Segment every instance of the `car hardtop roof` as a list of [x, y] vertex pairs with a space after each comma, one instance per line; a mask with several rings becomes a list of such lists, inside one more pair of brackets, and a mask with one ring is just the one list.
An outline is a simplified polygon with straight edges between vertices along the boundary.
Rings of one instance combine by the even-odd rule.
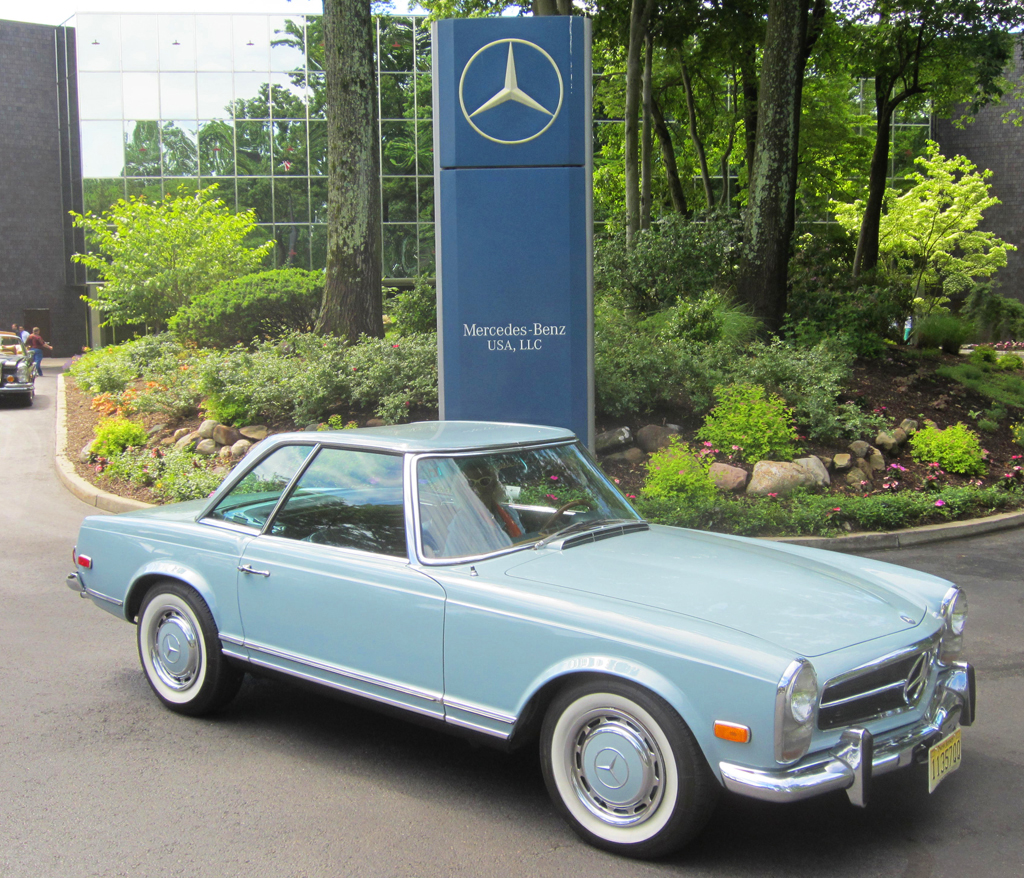
[[407, 424], [333, 431], [310, 431], [279, 434], [272, 437], [276, 444], [302, 439], [326, 442], [332, 445], [376, 449], [403, 453], [456, 452], [574, 440], [576, 434], [563, 428], [507, 423], [467, 421], [424, 421]]

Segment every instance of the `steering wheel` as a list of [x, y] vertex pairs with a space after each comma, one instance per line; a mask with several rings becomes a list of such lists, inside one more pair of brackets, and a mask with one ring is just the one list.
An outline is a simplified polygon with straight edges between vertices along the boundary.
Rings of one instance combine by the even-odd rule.
[[580, 506], [585, 506], [590, 510], [594, 510], [594, 505], [592, 501], [588, 499], [582, 498], [567, 502], [554, 511], [538, 529], [538, 533], [543, 534], [563, 513], [572, 508]]

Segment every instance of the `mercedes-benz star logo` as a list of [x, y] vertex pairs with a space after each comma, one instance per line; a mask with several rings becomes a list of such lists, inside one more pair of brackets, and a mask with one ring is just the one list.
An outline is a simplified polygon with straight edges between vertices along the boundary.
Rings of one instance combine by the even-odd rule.
[[[464, 67], [459, 83], [459, 99], [463, 114], [470, 126], [483, 137], [493, 142], [506, 145], [514, 145], [528, 142], [542, 135], [553, 124], [561, 109], [564, 93], [563, 81], [557, 65], [549, 53], [535, 43], [515, 38], [506, 38], [488, 43], [475, 52]], [[507, 43], [508, 47], [504, 84], [495, 94], [471, 112], [467, 109], [464, 93], [465, 83], [471, 67], [480, 56], [488, 50]], [[541, 55], [552, 67], [558, 83], [558, 100], [554, 109], [549, 109], [518, 86], [514, 44], [522, 45]], [[473, 119], [509, 101], [515, 102], [541, 114], [538, 120], [544, 122], [543, 127], [530, 136], [518, 139], [503, 139], [484, 132]]]
[[619, 789], [625, 784], [629, 777], [628, 767], [617, 751], [611, 748], [607, 748], [600, 753], [595, 761], [595, 765], [602, 783], [609, 789]]

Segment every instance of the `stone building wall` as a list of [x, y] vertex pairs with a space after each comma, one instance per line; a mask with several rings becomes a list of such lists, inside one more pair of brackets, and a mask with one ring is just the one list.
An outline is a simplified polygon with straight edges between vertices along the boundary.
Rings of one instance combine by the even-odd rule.
[[[994, 172], [990, 180], [992, 192], [1003, 202], [987, 211], [980, 228], [992, 232], [1017, 247], [1017, 251], [1008, 254], [1008, 265], [996, 275], [1002, 294], [1024, 301], [1024, 126], [1017, 126], [1003, 122], [1002, 117], [1010, 108], [1024, 113], [1024, 100], [1006, 101], [1000, 105], [983, 108], [978, 114], [975, 122], [960, 131], [947, 120], [936, 120], [933, 127], [934, 136], [944, 155], [964, 155], [981, 168], [986, 168]], [[1015, 67], [1010, 77], [1018, 82], [1024, 72], [1024, 61], [1018, 44]]]
[[34, 319], [29, 311], [48, 312], [50, 341], [56, 356], [63, 357], [78, 352], [86, 342], [86, 307], [79, 297], [85, 289], [68, 284], [65, 224], [66, 211], [61, 160], [61, 139], [55, 42], [56, 30], [52, 26], [0, 21], [0, 327], [8, 331], [12, 323], [26, 324]]

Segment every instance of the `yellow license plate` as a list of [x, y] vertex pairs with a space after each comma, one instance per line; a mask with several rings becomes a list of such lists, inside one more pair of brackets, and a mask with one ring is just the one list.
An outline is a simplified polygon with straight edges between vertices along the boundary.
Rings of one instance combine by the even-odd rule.
[[961, 731], [958, 727], [956, 730], [929, 748], [929, 793], [933, 792], [942, 780], [961, 766]]

